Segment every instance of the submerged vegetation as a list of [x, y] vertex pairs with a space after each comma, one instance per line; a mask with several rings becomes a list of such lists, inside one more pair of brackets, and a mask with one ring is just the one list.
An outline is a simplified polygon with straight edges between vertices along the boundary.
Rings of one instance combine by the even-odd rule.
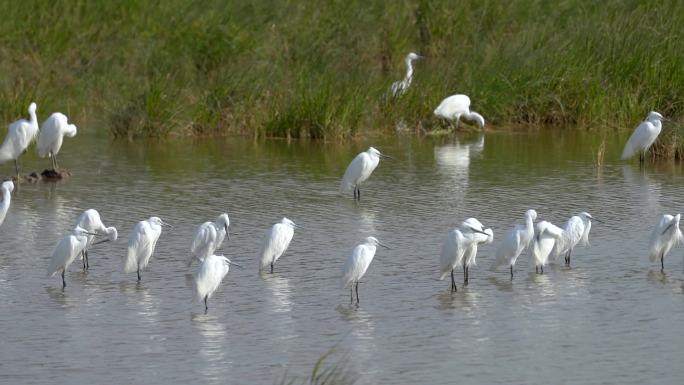
[[[398, 124], [430, 131], [441, 127], [431, 113], [441, 99], [456, 92], [470, 95], [473, 109], [484, 115], [489, 125], [527, 124], [601, 126], [633, 128], [652, 109], [677, 119], [684, 109], [684, 3], [676, 0], [654, 1], [510, 0], [414, 1], [336, 0], [323, 3], [312, 2], [257, 0], [242, 2], [173, 0], [98, 2], [83, 0], [0, 2], [0, 118], [7, 123], [24, 114], [30, 100], [38, 102], [40, 116], [55, 110], [66, 112], [75, 122], [106, 128], [116, 137], [241, 134], [273, 137], [346, 138], [366, 130], [394, 130]], [[385, 97], [390, 84], [404, 76], [403, 58], [411, 50], [427, 57], [417, 62], [412, 87], [397, 101]]]

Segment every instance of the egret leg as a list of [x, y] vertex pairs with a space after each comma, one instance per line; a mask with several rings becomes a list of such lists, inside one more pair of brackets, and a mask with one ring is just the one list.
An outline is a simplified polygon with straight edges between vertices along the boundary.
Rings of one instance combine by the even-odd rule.
[[454, 275], [454, 271], [452, 268], [451, 273], [451, 292], [457, 292], [457, 287], [455, 283]]
[[350, 287], [351, 302], [349, 303], [353, 304], [354, 300], [353, 290], [354, 288], [354, 284], [353, 281]]
[[84, 250], [84, 256], [86, 268], [87, 271], [89, 269], [88, 252], [87, 250]]
[[639, 161], [640, 165], [643, 165], [645, 161], [645, 152], [643, 151], [641, 151], [639, 157]]
[[468, 283], [469, 279], [469, 268], [470, 267], [466, 266], [466, 284]]
[[567, 265], [570, 266], [571, 262], [571, 254], [572, 250], [571, 248], [568, 252], [567, 257]]
[[543, 264], [540, 268], [541, 272], [541, 274], [544, 274]]
[[274, 265], [272, 262], [270, 265], [270, 273], [272, 274], [274, 270]]
[[510, 265], [510, 270], [511, 280], [513, 280], [513, 265]]
[[208, 309], [208, 295], [205, 295], [204, 299], [205, 307], [205, 314], [207, 313]]
[[664, 272], [664, 253], [661, 253], [661, 272]]
[[467, 283], [466, 269], [466, 265], [464, 261], [463, 266], [463, 278], [464, 284]]
[[540, 273], [538, 271], [538, 266], [535, 265], [535, 274], [536, 274]]
[[52, 156], [53, 170], [56, 171], [57, 171], [58, 167], [56, 154], [53, 154]]
[[64, 268], [61, 275], [63, 282], [63, 290], [64, 290], [66, 286], [65, 277], [65, 270]]
[[83, 267], [84, 272], [86, 269], [86, 263], [85, 250], [83, 251], [82, 251]]
[[356, 291], [357, 303], [358, 305], [360, 301], [359, 298], [358, 287], [359, 283], [357, 280], [356, 285], [356, 289], [355, 287]]
[[360, 200], [360, 194], [361, 196], [360, 192], [360, 188], [357, 187], [357, 200], [361, 201]]
[[18, 162], [16, 158], [14, 161], [15, 166], [15, 170], [17, 178], [17, 180], [19, 179], [19, 175]]
[[138, 281], [139, 281], [141, 280], [140, 271], [139, 267], [137, 271]]

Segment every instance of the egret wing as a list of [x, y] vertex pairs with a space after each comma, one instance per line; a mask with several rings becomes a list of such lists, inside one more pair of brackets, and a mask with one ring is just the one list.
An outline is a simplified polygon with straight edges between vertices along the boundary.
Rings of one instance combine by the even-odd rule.
[[638, 152], [647, 149], [654, 142], [658, 135], [653, 124], [647, 121], [644, 121], [635, 129], [625, 145], [621, 159], [626, 160]]

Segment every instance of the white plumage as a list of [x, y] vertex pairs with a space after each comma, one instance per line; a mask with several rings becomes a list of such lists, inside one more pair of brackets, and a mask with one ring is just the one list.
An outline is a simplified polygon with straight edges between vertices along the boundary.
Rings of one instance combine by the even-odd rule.
[[191, 247], [191, 257], [188, 262], [188, 267], [195, 259], [201, 262], [207, 255], [212, 255], [219, 248], [220, 248], [225, 238], [228, 234], [228, 230], [230, 223], [228, 214], [224, 213], [219, 215], [214, 222], [209, 221], [202, 224], [196, 230]]
[[403, 95], [407, 91], [411, 84], [412, 80], [412, 76], [414, 71], [412, 66], [412, 62], [417, 59], [422, 57], [412, 52], [405, 57], [406, 73], [404, 79], [397, 81], [393, 82], [390, 88], [390, 92], [392, 96], [397, 97]]
[[380, 153], [381, 152], [371, 146], [367, 151], [360, 153], [354, 158], [345, 171], [340, 187], [340, 191], [349, 191], [353, 189], [355, 199], [360, 199], [360, 185], [369, 178], [371, 174], [379, 164], [380, 157], [388, 157]]
[[220, 285], [224, 277], [228, 274], [230, 261], [227, 257], [210, 254], [212, 255], [205, 256], [197, 268], [193, 276], [193, 294], [196, 301], [204, 301], [205, 305], [205, 312], [208, 308], [208, 300]]
[[593, 218], [588, 212], [582, 212], [570, 218], [566, 223], [564, 229], [564, 238], [562, 244], [556, 244], [555, 251], [553, 256], [554, 262], [558, 255], [565, 254], [565, 264], [570, 265], [572, 252], [577, 245], [589, 246], [589, 242], [588, 238], [592, 223], [590, 222]]
[[138, 276], [138, 280], [141, 280], [140, 271], [145, 268], [148, 264], [151, 256], [154, 251], [156, 244], [161, 234], [163, 222], [159, 217], [152, 217], [147, 220], [143, 221], [136, 224], [130, 236], [128, 246], [127, 254], [124, 260], [124, 265], [123, 272], [129, 273], [136, 271]]
[[358, 245], [353, 249], [352, 253], [347, 259], [343, 267], [341, 281], [341, 286], [344, 288], [351, 285], [350, 289], [352, 290], [351, 299], [353, 304], [353, 297], [354, 283], [356, 289], [357, 299], [357, 303], [359, 303], [358, 289], [358, 284], [360, 280], [365, 274], [374, 257], [378, 245], [387, 246], [382, 245], [377, 238], [371, 236], [366, 238], [364, 242]]
[[518, 258], [523, 251], [528, 248], [534, 236], [534, 222], [537, 218], [537, 214], [535, 210], [530, 209], [525, 214], [525, 225], [516, 225], [506, 234], [496, 252], [497, 258], [489, 269], [496, 270], [499, 266], [506, 265], [510, 267], [511, 279], [513, 276], [513, 268]]
[[549, 260], [549, 256], [554, 248], [557, 247], [563, 250], [564, 236], [564, 230], [546, 221], [539, 221], [536, 226], [536, 234], [532, 248], [532, 261], [535, 267], [535, 271], [541, 270], [543, 274], [543, 269], [547, 264]]
[[11, 193], [14, 189], [14, 185], [12, 181], [4, 181], [0, 186], [0, 192], [2, 200], [0, 202], [0, 226], [2, 225], [5, 219], [7, 213], [10, 206], [11, 198]]
[[69, 124], [67, 118], [63, 113], [55, 112], [46, 119], [41, 126], [40, 133], [38, 138], [37, 147], [38, 154], [42, 157], [49, 156], [51, 157], [54, 170], [57, 170], [57, 160], [56, 156], [59, 152], [63, 143], [63, 137], [66, 136], [71, 138], [77, 134], [77, 127], [73, 124]]
[[[79, 217], [76, 226], [80, 227], [90, 233], [107, 236], [107, 241], [116, 241], [118, 238], [118, 230], [114, 227], [106, 227], [102, 221], [99, 212], [94, 209], [87, 209]], [[83, 251], [83, 255], [81, 257], [84, 263], [84, 270], [89, 269], [88, 252], [89, 248], [93, 245], [95, 235], [87, 235], [88, 240], [87, 245]]]
[[275, 223], [266, 234], [258, 255], [260, 262], [259, 267], [260, 271], [270, 267], [270, 271], [272, 274], [275, 262], [279, 259], [289, 246], [294, 234], [295, 223], [287, 218], [283, 218], [280, 223]]
[[660, 259], [661, 263], [661, 270], [664, 270], [664, 258], [674, 246], [679, 245], [684, 240], [679, 225], [681, 214], [674, 216], [668, 214], [664, 214], [657, 223], [652, 233], [649, 245], [650, 252], [649, 257], [650, 261], [654, 262]]
[[622, 155], [622, 159], [625, 160], [629, 158], [639, 151], [640, 156], [640, 162], [643, 163], [645, 154], [649, 147], [654, 143], [661, 131], [663, 117], [659, 112], [651, 111], [645, 120], [639, 124], [630, 137], [625, 145]]
[[470, 106], [471, 102], [469, 96], [461, 94], [457, 94], [445, 98], [434, 111], [434, 115], [441, 118], [456, 122], [456, 127], [458, 128], [461, 118], [471, 121], [475, 121], [478, 126], [483, 130], [485, 123], [484, 118], [478, 113], [470, 110]]
[[64, 288], [66, 287], [65, 276], [65, 272], [78, 255], [83, 251], [87, 244], [87, 237], [83, 228], [76, 227], [70, 235], [68, 235], [61, 239], [55, 248], [48, 267], [47, 275], [51, 277], [61, 270], [61, 274]]
[[36, 103], [31, 103], [28, 109], [29, 116], [29, 120], [24, 119], [20, 119], [12, 123], [8, 127], [8, 132], [2, 145], [0, 145], [0, 164], [10, 160], [15, 160], [15, 169], [17, 176], [19, 175], [17, 159], [28, 147], [35, 138], [39, 131], [38, 126], [36, 112]]
[[454, 270], [463, 263], [466, 250], [471, 243], [473, 243], [473, 237], [470, 235], [465, 235], [457, 228], [450, 231], [443, 243], [440, 258], [440, 280], [444, 280], [447, 275], [451, 274], [451, 291], [457, 291], [453, 273]]

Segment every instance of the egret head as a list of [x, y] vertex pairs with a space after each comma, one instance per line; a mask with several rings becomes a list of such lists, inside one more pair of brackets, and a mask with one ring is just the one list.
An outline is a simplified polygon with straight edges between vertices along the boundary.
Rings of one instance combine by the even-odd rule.
[[118, 232], [116, 228], [114, 227], [108, 227], [105, 229], [105, 233], [107, 236], [109, 241], [113, 242], [117, 240], [118, 238]]
[[285, 217], [281, 219], [281, 224], [289, 226], [293, 228], [297, 227], [297, 225], [292, 221]]
[[77, 236], [96, 235], [98, 235], [97, 234], [89, 232], [81, 227], [80, 226], [76, 226], [73, 230], [73, 234], [76, 236]]
[[77, 132], [77, 128], [74, 124], [70, 124], [69, 123], [68, 128], [65, 132], [65, 135], [68, 137], [72, 137], [76, 136]]
[[493, 230], [490, 228], [488, 228], [484, 230], [484, 233], [488, 235], [488, 237], [486, 241], [486, 243], [490, 244], [493, 243]]
[[390, 248], [386, 245], [382, 243], [376, 238], [372, 236], [370, 236], [365, 239], [365, 243], [375, 246], [381, 246], [388, 249]]
[[590, 220], [594, 218], [588, 213], [586, 212], [582, 212], [577, 215], [581, 217], [581, 218], [585, 220]]
[[148, 219], [148, 222], [153, 225], [169, 227], [173, 227], [163, 221], [158, 217], [152, 217]]
[[420, 59], [423, 57], [413, 52], [411, 52], [407, 55], [406, 59], [407, 61], [411, 61], [415, 60]]
[[37, 107], [35, 102], [33, 102], [29, 105], [28, 109], [28, 113], [30, 114], [34, 114], [36, 111]]
[[655, 111], [652, 111], [648, 114], [647, 119], [647, 120], [652, 121], [659, 121], [664, 120], [664, 116], [659, 113]]
[[0, 190], [11, 192], [14, 190], [14, 183], [10, 180], [3, 182], [2, 183], [0, 186]]
[[394, 159], [390, 156], [386, 155], [382, 153], [378, 150], [373, 147], [369, 147], [369, 148], [367, 151], [368, 154], [373, 157], [377, 157], [389, 159]]
[[532, 221], [535, 221], [537, 218], [537, 212], [533, 209], [528, 209], [525, 214], [526, 218], [531, 218]]
[[230, 224], [230, 221], [227, 213], [221, 213], [217, 218], [215, 222], [215, 223], [219, 225], [219, 227], [223, 227], [227, 232]]
[[479, 114], [474, 112], [471, 112], [471, 115], [474, 120], [481, 130], [484, 129], [485, 123], [485, 121], [482, 115]]

